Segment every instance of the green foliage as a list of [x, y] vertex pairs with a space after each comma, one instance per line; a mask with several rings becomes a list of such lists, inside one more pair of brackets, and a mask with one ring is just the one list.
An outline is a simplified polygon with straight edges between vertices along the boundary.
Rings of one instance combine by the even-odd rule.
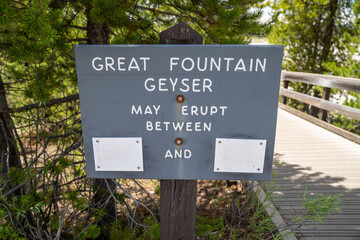
[[53, 214], [50, 218], [50, 222], [51, 228], [53, 231], [57, 231], [59, 229], [60, 225], [61, 218], [60, 220], [58, 216], [54, 214], [54, 216]]
[[223, 239], [224, 235], [224, 227], [225, 229], [223, 218], [221, 217], [217, 218], [213, 218], [205, 217], [198, 216], [196, 219], [196, 235], [198, 236], [205, 237], [209, 239]]
[[343, 37], [347, 54], [347, 58], [343, 61], [339, 62], [333, 61], [329, 61], [324, 63], [325, 67], [329, 69], [331, 73], [337, 76], [351, 77], [356, 78], [360, 78], [360, 65], [359, 54], [360, 40], [358, 36], [360, 35], [360, 1], [355, 1], [353, 5], [353, 10], [355, 19], [354, 22], [354, 28], [344, 32]]
[[[284, 44], [286, 53], [283, 66], [285, 70], [294, 71], [307, 72], [325, 74], [325, 73], [340, 76], [360, 78], [360, 64], [358, 52], [360, 45], [360, 41], [358, 37], [360, 33], [359, 20], [360, 6], [358, 1], [346, 0], [341, 1], [333, 0], [321, 0], [309, 1], [297, 0], [293, 1], [287, 0], [278, 0], [272, 3], [273, 12], [279, 15], [280, 20], [273, 28], [269, 38], [271, 43]], [[359, 121], [352, 120], [340, 115], [330, 113], [329, 122], [354, 133], [360, 134]], [[290, 82], [289, 88], [299, 92], [317, 97], [321, 97], [323, 93], [322, 88], [306, 84]], [[336, 96], [345, 97], [344, 105], [350, 106], [358, 108], [359, 96], [358, 94], [343, 92], [333, 89], [331, 93], [332, 97]], [[297, 109], [311, 114], [316, 117], [319, 110], [289, 98], [287, 104]]]
[[160, 225], [161, 224], [157, 223], [153, 225], [149, 227], [149, 228], [144, 234], [144, 239], [148, 239], [155, 240], [160, 239]]
[[[58, 91], [60, 86], [64, 83], [57, 82], [58, 76], [68, 72], [68, 68], [60, 68], [58, 64], [70, 61], [60, 57], [71, 50], [71, 46], [66, 41], [66, 35], [71, 36], [69, 33], [69, 27], [63, 24], [74, 16], [67, 14], [65, 9], [52, 8], [50, 0], [43, 1], [39, 0], [22, 5], [6, 0], [2, 10], [7, 18], [0, 20], [4, 23], [0, 28], [1, 39], [0, 44], [2, 52], [9, 62], [15, 63], [16, 68], [10, 68], [8, 72], [9, 76], [18, 77], [22, 75], [31, 80], [27, 82], [25, 90], [25, 96], [37, 100], [41, 103], [48, 101], [54, 92]], [[0, 18], [4, 18], [3, 14]]]
[[155, 194], [160, 197], [160, 184], [157, 184], [155, 187]]
[[248, 225], [248, 230], [249, 228], [250, 232], [247, 236], [253, 239], [265, 239], [267, 234], [270, 232], [274, 234], [275, 236], [276, 232], [276, 226], [273, 222], [271, 218], [270, 218], [262, 205], [255, 206], [255, 210], [252, 216], [250, 217]]
[[100, 227], [95, 225], [90, 225], [92, 226], [89, 226], [85, 233], [87, 238], [91, 239], [95, 239], [99, 237], [101, 232], [101, 231]]
[[11, 169], [10, 167], [9, 173], [9, 177], [13, 183], [14, 185], [19, 184], [23, 182], [25, 178], [24, 172], [19, 169], [18, 169], [14, 167], [12, 167]]
[[26, 238], [19, 236], [19, 233], [15, 232], [14, 232], [12, 227], [8, 225], [6, 226], [4, 226], [4, 225], [0, 227], [0, 240], [26, 240]]
[[343, 194], [327, 195], [316, 195], [312, 196], [308, 191], [309, 190], [305, 189], [303, 197], [303, 208], [304, 208], [306, 212], [304, 216], [306, 218], [312, 220], [310, 221], [318, 222], [322, 222], [333, 212], [340, 212], [339, 203], [339, 197]]
[[135, 230], [128, 227], [128, 225], [126, 221], [117, 221], [119, 222], [114, 222], [111, 227], [110, 235], [110, 239], [113, 240], [121, 239], [128, 240], [135, 240], [136, 238], [136, 228]]
[[[271, 27], [267, 24], [260, 24], [259, 19], [262, 14], [261, 8], [259, 8], [261, 1], [255, 0], [250, 2], [242, 0], [221, 1], [219, 0], [210, 0], [206, 1], [174, 1], [174, 5], [181, 11], [182, 16], [182, 20], [186, 20], [194, 25], [195, 29], [205, 36], [205, 43], [230, 44], [245, 44], [250, 42], [252, 37], [264, 37], [269, 31]], [[257, 8], [252, 10], [251, 7]]]
[[[360, 121], [354, 120], [355, 119], [350, 119], [346, 117], [339, 114], [332, 113], [330, 116], [330, 122], [334, 125], [339, 127], [356, 134], [360, 135]], [[344, 99], [343, 104], [344, 105], [354, 108], [360, 109], [360, 96], [358, 93], [350, 92], [340, 92], [339, 95], [341, 97], [345, 97], [345, 101]]]
[[113, 240], [122, 239], [126, 240], [147, 239], [152, 240], [156, 240], [160, 239], [160, 224], [151, 216], [147, 216], [144, 220], [144, 226], [140, 228], [130, 228], [128, 222], [124, 219], [118, 221], [113, 223], [110, 230], [110, 239]]
[[155, 240], [160, 239], [160, 224], [152, 216], [148, 216], [144, 221], [144, 223], [148, 228], [144, 230], [144, 233], [143, 233], [141, 238], [144, 239]]
[[[254, 189], [253, 183], [245, 182], [244, 181], [242, 189], [248, 189], [243, 192], [234, 192], [226, 196], [227, 195], [220, 194], [216, 201], [210, 201], [213, 203], [209, 207], [209, 211], [206, 215], [198, 216], [196, 226], [196, 234], [198, 238], [203, 239], [280, 239], [283, 234], [278, 232], [276, 227], [271, 218], [267, 213], [263, 202], [259, 201], [259, 192]], [[265, 201], [270, 200], [274, 197], [272, 193], [275, 188], [272, 184], [269, 184]], [[217, 188], [215, 182], [212, 182], [214, 188]], [[219, 186], [220, 189], [225, 186]]]
[[351, 5], [353, 1], [349, 0], [338, 1], [332, 0], [275, 0], [272, 5], [274, 13], [279, 15], [280, 20], [274, 27], [269, 37], [270, 42], [284, 45], [286, 52], [284, 60], [284, 66], [285, 70], [318, 73], [322, 73], [327, 69], [324, 69], [323, 63], [331, 61], [338, 62], [342, 62], [346, 57], [346, 53], [342, 36], [345, 31], [350, 31], [353, 27]]
[[270, 183], [266, 185], [266, 195], [264, 200], [260, 201], [259, 196], [260, 192], [252, 190], [249, 193], [247, 197], [250, 201], [249, 202], [248, 208], [251, 209], [251, 213], [247, 222], [247, 227], [248, 231], [243, 239], [265, 239], [269, 236], [273, 236], [275, 238], [280, 234], [277, 230], [276, 226], [273, 222], [271, 218], [273, 216], [269, 216], [266, 210], [266, 205], [265, 205], [267, 201], [272, 201], [274, 197], [273, 193], [276, 188], [274, 182], [270, 182]]
[[[227, 0], [186, 1], [142, 0], [117, 1], [111, 0], [68, 1], [50, 0], [16, 1], [3, 0], [0, 3], [0, 81], [5, 87], [9, 108], [18, 108], [33, 104], [42, 108], [31, 107], [24, 111], [14, 113], [7, 127], [12, 130], [16, 129], [17, 143], [21, 168], [11, 168], [1, 176], [1, 193], [7, 196], [1, 197], [0, 214], [0, 236], [4, 239], [39, 239], [56, 238], [59, 230], [62, 239], [93, 239], [107, 237], [114, 239], [159, 239], [159, 224], [154, 218], [148, 219], [143, 212], [150, 210], [141, 208], [119, 190], [110, 195], [106, 187], [98, 185], [86, 178], [82, 140], [79, 101], [71, 101], [47, 107], [44, 105], [54, 99], [60, 99], [78, 93], [73, 48], [74, 44], [90, 43], [95, 44], [149, 44], [158, 43], [158, 33], [180, 21], [186, 22], [203, 35], [206, 43], [231, 44], [249, 43], [252, 36], [263, 37], [270, 29], [269, 25], [258, 22], [263, 10], [257, 6], [263, 1]], [[114, 221], [107, 206], [114, 203], [114, 195], [117, 207], [127, 213], [117, 217], [121, 220], [113, 224], [105, 221]], [[126, 216], [132, 216], [140, 223], [144, 222], [148, 227], [129, 226]], [[134, 210], [137, 214], [129, 213]]]
[[[354, 2], [353, 6], [353, 10], [355, 15], [355, 28], [350, 31], [346, 31], [343, 36], [344, 41], [347, 54], [347, 58], [343, 62], [330, 61], [323, 64], [333, 75], [347, 77], [360, 78], [360, 61], [359, 56], [360, 40], [358, 36], [360, 35], [360, 2]], [[330, 117], [330, 122], [334, 125], [354, 133], [360, 135], [360, 122], [353, 119], [350, 119], [338, 114], [332, 114]], [[342, 104], [351, 107], [360, 109], [360, 94], [353, 92], [342, 91], [344, 92], [337, 92], [338, 96], [345, 98]]]
[[[324, 62], [331, 61], [342, 61], [345, 57], [344, 47], [341, 36], [345, 29], [350, 27], [345, 22], [351, 22], [348, 9], [350, 5], [351, 0], [340, 1], [328, 0], [304, 0], [277, 0], [271, 3], [274, 14], [279, 16], [279, 21], [273, 28], [269, 36], [269, 40], [271, 43], [284, 45], [285, 51], [283, 65], [283, 70], [316, 73], [323, 74], [326, 70], [323, 65]], [[308, 84], [290, 82], [289, 88], [299, 92], [317, 97], [322, 96], [322, 91]], [[315, 109], [310, 109], [308, 105], [304, 104], [289, 98], [287, 104], [297, 109], [311, 114], [316, 117], [319, 112]]]

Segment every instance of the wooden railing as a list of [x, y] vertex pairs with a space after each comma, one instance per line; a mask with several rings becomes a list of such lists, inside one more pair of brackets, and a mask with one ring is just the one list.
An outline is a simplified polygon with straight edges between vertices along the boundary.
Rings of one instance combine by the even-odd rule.
[[[350, 107], [342, 105], [329, 101], [331, 88], [333, 88], [355, 92], [360, 93], [360, 79], [323, 75], [297, 72], [291, 72], [283, 71], [282, 74], [283, 87], [281, 87], [280, 94], [283, 98], [282, 100], [285, 105], [287, 101], [287, 98], [291, 98], [318, 108], [321, 109], [320, 115], [320, 119], [325, 120], [327, 115], [327, 111], [334, 112], [348, 117], [360, 121], [360, 109]], [[290, 81], [305, 83], [313, 85], [322, 86], [323, 88], [323, 93], [322, 98], [315, 97], [305, 94], [293, 91], [288, 88]]]

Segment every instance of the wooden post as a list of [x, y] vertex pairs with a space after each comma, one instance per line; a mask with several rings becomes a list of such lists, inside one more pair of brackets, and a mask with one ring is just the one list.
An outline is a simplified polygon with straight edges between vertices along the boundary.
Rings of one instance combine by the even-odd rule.
[[[322, 99], [327, 100], [329, 100], [331, 91], [331, 88], [324, 87], [323, 90]], [[322, 109], [320, 111], [320, 115], [319, 117], [321, 120], [326, 121], [327, 117], [327, 111]]]
[[[283, 82], [283, 88], [287, 89], [289, 84], [289, 81], [285, 80]], [[285, 106], [287, 103], [287, 97], [283, 96], [282, 98], [282, 102]]]
[[[196, 222], [196, 206], [197, 184], [197, 180], [160, 180], [160, 240], [192, 240], [196, 238], [195, 230]], [[182, 22], [160, 33], [160, 44], [203, 44], [203, 39], [201, 35], [185, 23]]]

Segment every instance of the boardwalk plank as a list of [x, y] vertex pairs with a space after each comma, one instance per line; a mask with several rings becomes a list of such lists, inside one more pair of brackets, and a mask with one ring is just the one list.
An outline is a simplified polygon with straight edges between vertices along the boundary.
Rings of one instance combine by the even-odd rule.
[[300, 212], [302, 207], [302, 197], [306, 187], [310, 193], [319, 194], [330, 194], [343, 193], [340, 205], [342, 212], [338, 213], [334, 213], [323, 223], [316, 224], [308, 221], [305, 226], [300, 229], [294, 229], [300, 239], [313, 240], [311, 239], [344, 240], [360, 239], [360, 145], [350, 141], [302, 119], [291, 114], [283, 110], [279, 109], [275, 150], [275, 162], [280, 164], [275, 164], [275, 173], [273, 177], [277, 189], [273, 192], [276, 197], [273, 201], [275, 206], [284, 219], [290, 219]]

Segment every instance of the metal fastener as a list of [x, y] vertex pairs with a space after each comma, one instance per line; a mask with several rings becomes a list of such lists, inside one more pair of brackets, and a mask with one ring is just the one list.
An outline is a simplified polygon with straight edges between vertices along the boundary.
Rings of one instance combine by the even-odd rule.
[[176, 100], [178, 100], [176, 101], [180, 103], [184, 102], [185, 99], [183, 95], [177, 95]]
[[175, 144], [178, 145], [182, 145], [183, 141], [182, 138], [176, 138], [175, 140]]

